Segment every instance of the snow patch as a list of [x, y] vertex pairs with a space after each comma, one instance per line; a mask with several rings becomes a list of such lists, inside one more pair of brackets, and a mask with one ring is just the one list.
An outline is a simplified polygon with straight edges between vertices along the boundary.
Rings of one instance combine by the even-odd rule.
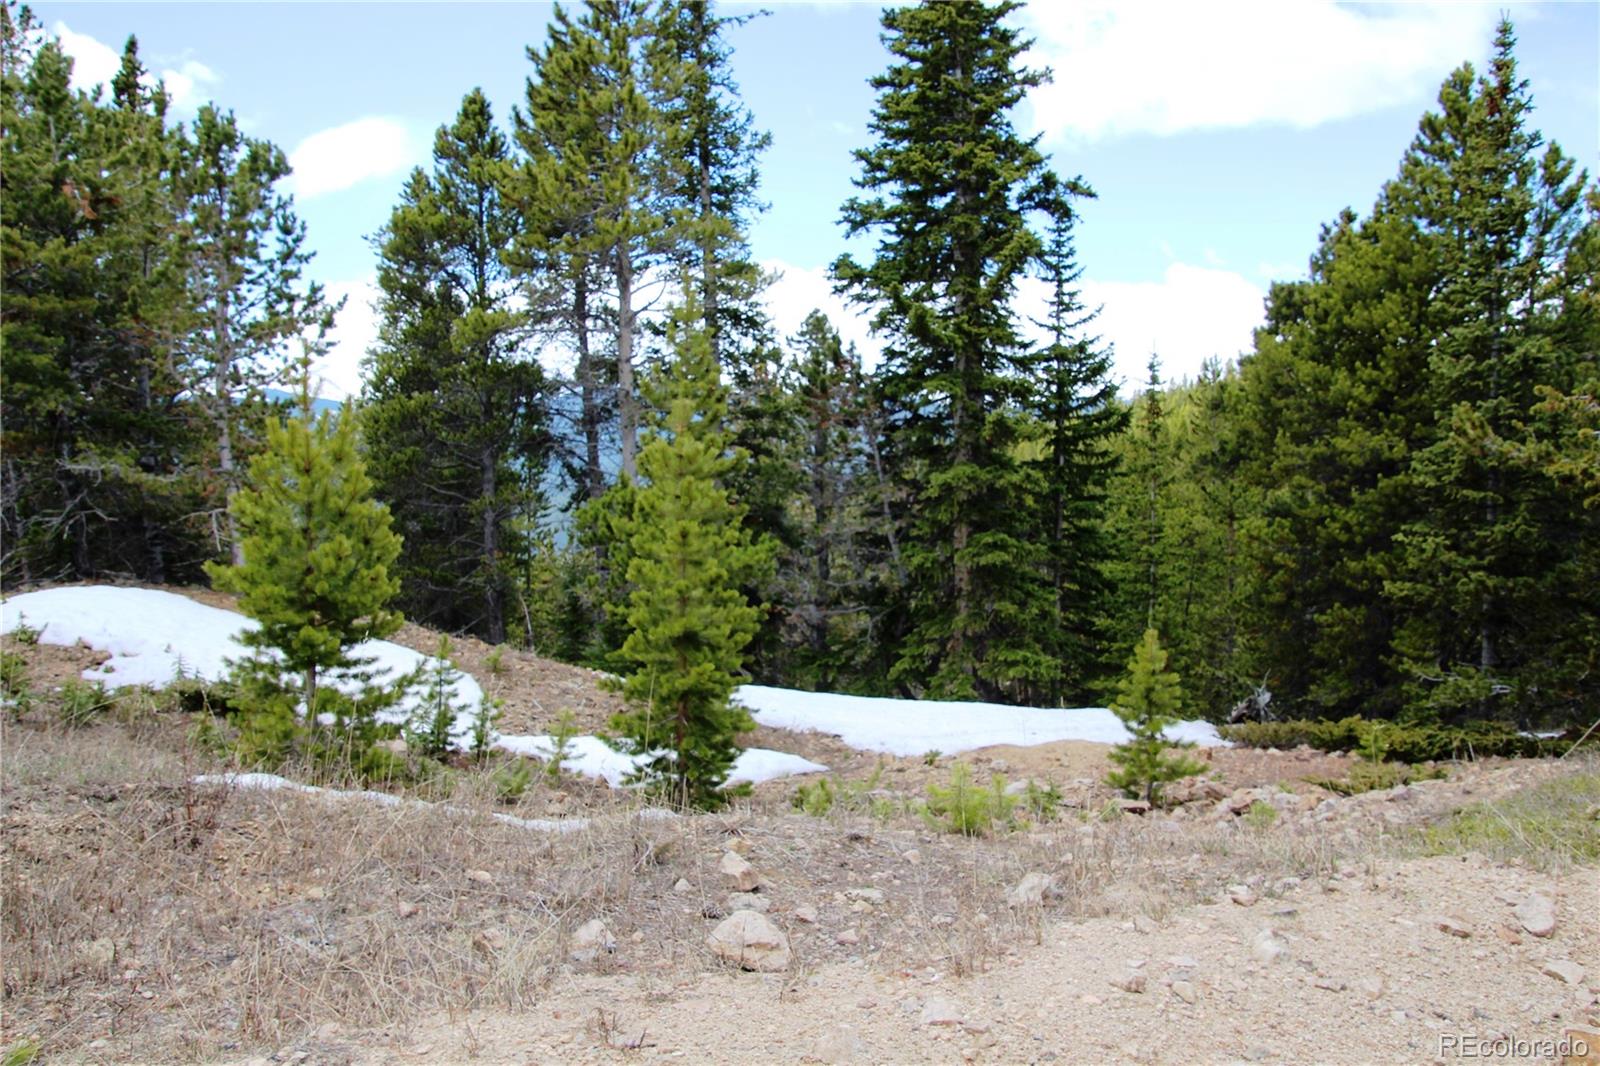
[[[736, 691], [735, 700], [747, 707], [760, 725], [797, 731], [812, 731], [836, 735], [850, 747], [904, 757], [917, 756], [932, 750], [953, 754], [995, 745], [1028, 746], [1067, 739], [1112, 744], [1126, 741], [1130, 734], [1113, 712], [1106, 708], [1039, 709], [973, 702], [925, 701], [853, 696], [746, 685]], [[1200, 720], [1175, 723], [1164, 735], [1175, 741], [1191, 741], [1202, 747], [1227, 746], [1214, 725]]]
[[[238, 613], [201, 604], [178, 594], [149, 589], [103, 586], [72, 586], [16, 595], [0, 603], [0, 630], [11, 631], [23, 622], [40, 630], [40, 643], [69, 646], [80, 642], [112, 656], [103, 665], [83, 670], [82, 677], [111, 689], [142, 685], [161, 689], [181, 675], [215, 683], [228, 675], [227, 659], [248, 657], [250, 653], [237, 638], [258, 628], [257, 622]], [[420, 667], [434, 665], [439, 660], [388, 641], [367, 641], [352, 648], [353, 655], [368, 660], [377, 680], [387, 682]], [[468, 710], [456, 717], [451, 733], [461, 747], [471, 732], [472, 714], [484, 696], [475, 680], [463, 673], [452, 688], [455, 704]], [[405, 722], [420, 703], [424, 692], [419, 684], [403, 701], [378, 716], [384, 722]], [[346, 693], [358, 693], [361, 681], [333, 676], [329, 682]]]
[[[568, 772], [605, 780], [614, 787], [619, 786], [645, 761], [645, 757], [618, 751], [597, 736], [583, 735], [569, 738], [563, 768]], [[743, 749], [736, 759], [728, 778], [728, 783], [748, 782], [755, 784], [797, 774], [825, 772], [828, 767], [789, 753], [759, 748]], [[506, 735], [498, 738], [495, 746], [501, 750], [546, 761], [554, 757], [555, 737], [548, 735]]]

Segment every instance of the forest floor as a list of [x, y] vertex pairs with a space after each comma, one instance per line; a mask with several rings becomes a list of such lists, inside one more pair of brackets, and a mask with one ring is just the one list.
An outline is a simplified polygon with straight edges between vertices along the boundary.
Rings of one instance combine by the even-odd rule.
[[[1591, 757], [1443, 764], [1444, 777], [1345, 798], [1323, 786], [1349, 774], [1351, 759], [1314, 753], [1212, 749], [1203, 782], [1179, 790], [1190, 802], [1145, 814], [1123, 812], [1103, 784], [1107, 747], [1074, 741], [908, 760], [855, 752], [834, 738], [762, 728], [751, 740], [832, 766], [833, 804], [811, 815], [790, 802], [803, 778], [768, 782], [721, 814], [659, 817], [622, 789], [540, 774], [512, 804], [497, 795], [511, 757], [431, 781], [403, 805], [329, 792], [253, 791], [194, 782], [227, 767], [196, 735], [195, 720], [154, 697], [128, 696], [77, 728], [66, 724], [51, 689], [97, 659], [89, 649], [17, 645], [39, 700], [18, 719], [0, 722], [0, 929], [4, 936], [0, 1050], [36, 1046], [46, 1061], [291, 1063], [600, 1062], [1030, 1062], [1451, 1061], [1505, 1038], [1537, 1051], [1577, 1029], [1600, 1051], [1600, 765]], [[508, 651], [492, 674], [485, 647], [459, 640], [459, 662], [520, 715], [515, 730], [545, 730], [568, 708], [591, 730], [614, 706], [591, 672]], [[930, 782], [947, 780], [954, 763], [1056, 787], [1059, 808], [987, 837], [944, 833], [917, 810]], [[744, 972], [715, 957], [706, 938], [733, 909], [759, 909], [787, 937], [788, 955], [777, 972]], [[738, 896], [727, 854], [743, 858], [760, 887]], [[568, 833], [540, 830], [494, 817], [567, 818]], [[400, 641], [433, 652], [437, 635], [409, 626]], [[332, 787], [307, 766], [285, 776]]]

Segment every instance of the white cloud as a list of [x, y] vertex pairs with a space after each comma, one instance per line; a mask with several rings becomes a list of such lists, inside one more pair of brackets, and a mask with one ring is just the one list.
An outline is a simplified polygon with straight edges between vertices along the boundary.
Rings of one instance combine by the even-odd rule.
[[[1253, 330], [1262, 322], [1265, 290], [1242, 275], [1229, 270], [1171, 262], [1158, 282], [1084, 281], [1080, 284], [1085, 305], [1102, 309], [1090, 329], [1115, 348], [1113, 375], [1126, 392], [1142, 389], [1151, 352], [1160, 355], [1163, 381], [1196, 378], [1205, 359], [1215, 356], [1226, 362], [1253, 348]], [[766, 306], [781, 339], [795, 334], [808, 313], [818, 308], [827, 315], [846, 343], [855, 342], [868, 368], [875, 367], [882, 352], [882, 340], [870, 334], [869, 315], [833, 293], [827, 267], [802, 268], [771, 259], [761, 265], [768, 271], [782, 271], [782, 277], [765, 291]], [[1026, 278], [1020, 283], [1016, 307], [1024, 335], [1036, 340], [1044, 339], [1033, 323], [1046, 317], [1047, 285], [1038, 278]]]
[[[109, 86], [121, 66], [121, 52], [89, 35], [72, 31], [65, 22], [58, 21], [53, 28], [63, 50], [74, 61], [71, 88], [88, 91], [99, 85]], [[141, 83], [152, 89], [159, 80], [165, 85], [173, 112], [192, 116], [210, 95], [210, 88], [220, 81], [219, 76], [205, 64], [193, 59], [186, 59], [176, 67], [147, 72]]]
[[798, 332], [805, 318], [815, 309], [825, 313], [846, 344], [856, 343], [868, 367], [875, 366], [882, 344], [871, 335], [868, 313], [833, 293], [833, 284], [827, 267], [802, 268], [777, 260], [768, 260], [761, 263], [763, 270], [779, 276], [764, 292], [765, 303], [779, 337], [785, 340]]
[[370, 347], [377, 341], [379, 320], [374, 306], [380, 294], [375, 276], [362, 279], [333, 282], [326, 285], [326, 297], [332, 303], [344, 297], [345, 304], [329, 337], [330, 345], [328, 352], [317, 364], [314, 373], [321, 380], [316, 393], [326, 399], [343, 400], [358, 394], [363, 382], [361, 363]]
[[[1161, 357], [1163, 380], [1195, 379], [1205, 359], [1216, 355], [1226, 362], [1253, 348], [1253, 330], [1263, 319], [1264, 290], [1241, 275], [1231, 271], [1171, 262], [1158, 282], [1083, 281], [1084, 304], [1103, 308], [1091, 328], [1115, 346], [1114, 374], [1128, 391], [1138, 391], [1147, 377], [1146, 366], [1152, 351]], [[1038, 305], [1042, 307], [1045, 293], [1042, 281], [1029, 283], [1036, 287]]]
[[406, 126], [395, 118], [370, 116], [317, 132], [303, 140], [288, 156], [293, 172], [289, 187], [302, 200], [343, 190], [370, 179], [385, 177], [406, 170], [418, 161], [419, 153]]
[[1304, 129], [1399, 104], [1430, 100], [1445, 74], [1465, 60], [1487, 52], [1498, 8], [1476, 3], [1338, 4], [1322, 0], [1280, 0], [1219, 4], [1072, 2], [1034, 0], [1021, 19], [1037, 43], [1028, 63], [1053, 68], [1054, 82], [1031, 93], [1034, 129], [1050, 140], [1086, 141], [1134, 133], [1165, 134], [1276, 123]]

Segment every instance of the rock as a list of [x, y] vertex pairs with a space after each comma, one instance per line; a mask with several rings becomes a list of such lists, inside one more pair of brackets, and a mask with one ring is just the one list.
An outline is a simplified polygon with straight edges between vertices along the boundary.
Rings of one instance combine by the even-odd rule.
[[78, 958], [81, 964], [90, 969], [102, 970], [110, 967], [115, 962], [116, 950], [114, 941], [108, 937], [98, 937], [79, 944], [77, 951]]
[[398, 917], [403, 919], [412, 917], [419, 913], [420, 908], [416, 903], [405, 900], [398, 900], [395, 905], [395, 912]]
[[1170, 988], [1176, 996], [1187, 1004], [1193, 1004], [1197, 1002], [1198, 994], [1196, 987], [1192, 982], [1185, 980], [1173, 981]]
[[1007, 899], [1009, 905], [1014, 908], [1029, 908], [1041, 906], [1048, 895], [1054, 894], [1055, 886], [1054, 879], [1044, 873], [1035, 871], [1027, 874], [1008, 892]]
[[472, 942], [474, 947], [484, 954], [493, 955], [504, 951], [509, 945], [509, 939], [505, 933], [498, 929], [490, 928], [478, 932], [474, 937]]
[[[1562, 1066], [1600, 1066], [1600, 1029], [1580, 1028], [1573, 1027], [1562, 1030]], [[1600, 1021], [1593, 1017], [1588, 1020], [1591, 1026], [1600, 1026]]]
[[1544, 938], [1552, 935], [1556, 925], [1555, 902], [1549, 896], [1539, 893], [1532, 893], [1516, 906], [1514, 914], [1523, 929], [1533, 936]]
[[1110, 979], [1111, 985], [1127, 993], [1142, 994], [1147, 988], [1147, 978], [1143, 973], [1135, 972], [1129, 972], [1121, 977]]
[[931, 997], [923, 1005], [920, 1016], [921, 1024], [927, 1026], [958, 1026], [962, 1024], [963, 1017], [959, 1007], [952, 1001], [943, 997]]
[[1241, 884], [1230, 885], [1227, 890], [1228, 896], [1234, 904], [1246, 907], [1254, 905], [1257, 901], [1257, 895], [1249, 886]]
[[1090, 993], [1085, 993], [1079, 997], [1079, 1002], [1087, 1006], [1099, 1006], [1103, 1004], [1103, 999]]
[[743, 893], [753, 891], [760, 887], [761, 879], [753, 866], [742, 856], [732, 851], [728, 851], [723, 856], [719, 864], [719, 872], [734, 891]]
[[1546, 961], [1540, 972], [1547, 976], [1571, 985], [1578, 985], [1582, 982], [1585, 971], [1582, 966], [1569, 960], [1562, 959]]
[[1496, 929], [1496, 934], [1499, 939], [1508, 944], [1513, 945], [1519, 945], [1523, 942], [1523, 938], [1519, 932], [1508, 925], [1504, 924], [1499, 924]]
[[1133, 799], [1123, 797], [1116, 800], [1116, 805], [1123, 813], [1141, 815], [1148, 813], [1151, 809], [1151, 804], [1145, 800]]
[[1135, 931], [1141, 934], [1153, 934], [1159, 929], [1159, 925], [1154, 919], [1140, 913], [1133, 918], [1132, 923]]
[[840, 945], [845, 946], [851, 946], [859, 944], [861, 940], [861, 936], [859, 930], [852, 927], [841, 931], [835, 937], [835, 942]]
[[865, 1055], [865, 1045], [852, 1027], [842, 1025], [831, 1028], [818, 1037], [813, 1045], [810, 1057], [815, 1061], [826, 1064], [846, 1064], [860, 1061]]
[[769, 911], [771, 904], [767, 897], [754, 893], [732, 893], [727, 896], [725, 902], [725, 909], [730, 913], [742, 910], [752, 910], [764, 913]]
[[1472, 929], [1465, 921], [1458, 916], [1452, 915], [1443, 915], [1434, 918], [1434, 926], [1440, 931], [1452, 936], [1460, 938], [1469, 938], [1472, 934]]
[[592, 962], [601, 955], [614, 952], [616, 948], [616, 939], [600, 919], [592, 919], [578, 928], [572, 936], [569, 948], [569, 957], [576, 962]]
[[874, 906], [881, 906], [885, 901], [885, 894], [881, 889], [871, 888], [852, 888], [845, 891], [846, 899], [853, 902], [865, 903]]
[[307, 900], [314, 901], [321, 901], [326, 899], [327, 893], [325, 887], [318, 885], [313, 885], [304, 889], [304, 896]]
[[1317, 977], [1313, 983], [1314, 988], [1335, 992], [1343, 992], [1347, 987], [1346, 983], [1335, 978], [1329, 977]]
[[679, 893], [687, 893], [693, 890], [692, 884], [685, 878], [679, 878], [673, 887], [673, 891]]
[[910, 849], [902, 855], [903, 860], [912, 865], [919, 865], [922, 861], [922, 856], [920, 851], [916, 849]]
[[735, 912], [719, 924], [706, 939], [714, 954], [747, 970], [762, 972], [779, 972], [787, 969], [792, 957], [787, 937], [763, 914], [748, 909]]
[[794, 909], [793, 916], [796, 921], [806, 924], [816, 924], [820, 918], [817, 909], [810, 905], [802, 905]]
[[1288, 945], [1276, 937], [1269, 929], [1257, 936], [1251, 948], [1252, 956], [1256, 962], [1263, 965], [1269, 965], [1284, 958], [1288, 953]]
[[468, 880], [480, 884], [491, 886], [494, 884], [494, 878], [489, 872], [479, 869], [468, 870], [466, 876]]
[[1385, 979], [1380, 975], [1369, 975], [1369, 976], [1358, 979], [1355, 987], [1369, 1000], [1377, 1000], [1383, 997], [1386, 990]]
[[1198, 960], [1191, 956], [1179, 955], [1175, 956], [1169, 956], [1166, 961], [1169, 967], [1175, 970], [1193, 970], [1198, 968], [1200, 964]]

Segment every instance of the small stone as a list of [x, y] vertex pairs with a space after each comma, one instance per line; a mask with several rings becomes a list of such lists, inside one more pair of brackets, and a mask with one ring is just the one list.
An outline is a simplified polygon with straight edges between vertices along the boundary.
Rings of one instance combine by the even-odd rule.
[[1054, 892], [1055, 886], [1053, 878], [1041, 872], [1034, 871], [1027, 874], [1008, 892], [1007, 899], [1009, 905], [1015, 909], [1041, 907], [1046, 897]]
[[1252, 956], [1258, 964], [1269, 965], [1285, 957], [1288, 952], [1288, 947], [1284, 942], [1276, 937], [1269, 931], [1265, 931], [1257, 937], [1252, 946]]
[[861, 940], [861, 935], [858, 929], [852, 927], [841, 931], [835, 937], [835, 942], [840, 945], [845, 946], [853, 946], [859, 944]]
[[1257, 894], [1247, 885], [1239, 884], [1229, 886], [1227, 892], [1231, 901], [1237, 905], [1246, 907], [1254, 905], [1257, 901]]
[[828, 1029], [814, 1042], [810, 1058], [815, 1061], [826, 1064], [846, 1064], [860, 1061], [865, 1054], [864, 1043], [852, 1027], [842, 1025]]
[[1168, 966], [1175, 970], [1192, 970], [1199, 967], [1199, 961], [1191, 956], [1177, 955], [1179, 956], [1171, 956], [1166, 959]]
[[910, 849], [901, 856], [908, 863], [914, 865], [920, 864], [922, 860], [922, 856], [920, 851], [916, 849]]
[[816, 924], [820, 918], [817, 909], [810, 905], [802, 905], [795, 908], [793, 912], [793, 916], [796, 921], [806, 924]]
[[1516, 906], [1514, 914], [1523, 929], [1533, 936], [1544, 938], [1553, 935], [1556, 925], [1555, 901], [1542, 893], [1532, 893]]
[[473, 946], [485, 954], [497, 954], [505, 950], [509, 943], [507, 936], [503, 931], [491, 928], [480, 931], [473, 937]]
[[762, 972], [779, 972], [788, 969], [792, 956], [787, 938], [764, 914], [749, 910], [742, 910], [734, 913], [720, 923], [707, 938], [708, 945], [718, 957], [737, 964], [744, 969]]
[[1496, 927], [1496, 934], [1499, 939], [1504, 942], [1511, 945], [1519, 945], [1523, 942], [1523, 938], [1519, 932], [1508, 925], [1501, 924]]
[[875, 907], [883, 905], [885, 898], [884, 892], [880, 889], [874, 888], [852, 888], [845, 891], [846, 899], [853, 902], [864, 903]]
[[569, 949], [569, 957], [575, 962], [585, 963], [593, 961], [603, 954], [608, 954], [616, 951], [616, 940], [611, 932], [600, 919], [591, 919], [578, 928], [572, 936]]
[[1356, 988], [1369, 1000], [1375, 1001], [1383, 997], [1386, 989], [1385, 979], [1380, 975], [1370, 975], [1359, 979], [1356, 983]]
[[760, 886], [761, 880], [754, 867], [742, 856], [733, 851], [728, 851], [723, 856], [719, 864], [719, 871], [734, 891], [741, 892], [752, 892]]
[[680, 878], [675, 883], [673, 887], [673, 891], [679, 893], [687, 893], [693, 890], [692, 884], [685, 878]]
[[1180, 999], [1186, 1003], [1191, 1005], [1197, 1002], [1198, 994], [1196, 987], [1192, 982], [1186, 980], [1172, 981], [1171, 988], [1172, 992]]
[[1141, 934], [1153, 934], [1158, 930], [1159, 926], [1155, 920], [1143, 914], [1139, 914], [1134, 917], [1132, 921], [1133, 927], [1135, 931]]
[[920, 1016], [921, 1024], [927, 1026], [958, 1026], [962, 1024], [963, 1017], [959, 1007], [953, 1001], [943, 997], [931, 997], [923, 1005]]
[[468, 880], [477, 883], [490, 886], [494, 885], [494, 878], [489, 872], [479, 869], [468, 870], [466, 876]]
[[769, 898], [755, 893], [732, 893], [727, 896], [725, 902], [726, 910], [730, 913], [743, 909], [753, 910], [763, 913], [768, 913], [771, 903]]
[[1079, 997], [1079, 1002], [1088, 1006], [1098, 1006], [1103, 1004], [1103, 999], [1090, 993], [1085, 993]]
[[1453, 915], [1443, 915], [1434, 919], [1435, 928], [1451, 936], [1462, 938], [1469, 938], [1472, 934], [1471, 927], [1460, 917]]
[[1329, 977], [1317, 977], [1313, 983], [1314, 987], [1320, 989], [1335, 992], [1343, 992], [1347, 987], [1346, 983], [1341, 980]]
[[317, 885], [307, 887], [304, 891], [304, 895], [306, 899], [313, 901], [320, 901], [326, 898], [326, 890], [323, 886]]
[[1582, 981], [1585, 971], [1582, 966], [1569, 960], [1562, 959], [1546, 961], [1540, 972], [1547, 976], [1571, 985], [1579, 985]]
[[416, 903], [406, 900], [398, 900], [395, 905], [395, 912], [398, 917], [403, 919], [412, 917], [419, 913], [420, 908]]
[[1131, 972], [1119, 978], [1113, 978], [1110, 982], [1112, 986], [1129, 993], [1140, 994], [1146, 990], [1147, 984], [1147, 978], [1143, 973]]
[[1151, 809], [1151, 804], [1144, 800], [1124, 798], [1116, 799], [1116, 805], [1123, 813], [1139, 815], [1147, 814]]

